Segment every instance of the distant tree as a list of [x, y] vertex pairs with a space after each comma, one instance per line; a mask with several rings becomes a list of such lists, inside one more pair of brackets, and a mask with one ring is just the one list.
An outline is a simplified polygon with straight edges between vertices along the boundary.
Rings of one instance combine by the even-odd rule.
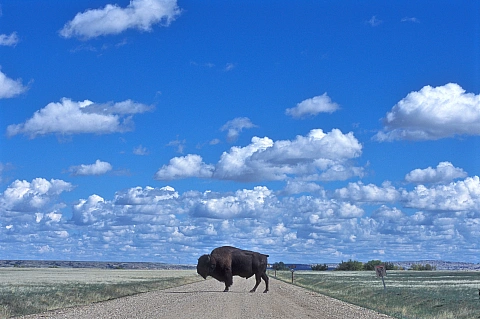
[[380, 260], [371, 260], [364, 264], [364, 270], [375, 270], [375, 266], [382, 265], [384, 265], [386, 270], [398, 270], [399, 268], [392, 263], [390, 262], [383, 262]]
[[413, 264], [410, 266], [410, 270], [414, 270], [415, 271], [420, 270], [421, 265], [419, 264]]
[[335, 270], [340, 271], [359, 271], [363, 270], [363, 263], [359, 261], [354, 261], [350, 259], [350, 260], [346, 262], [342, 261], [336, 268]]
[[289, 268], [282, 262], [275, 262], [272, 267], [275, 270], [289, 270]]
[[324, 271], [328, 270], [328, 266], [325, 264], [322, 265], [318, 264], [310, 267], [314, 271]]
[[395, 263], [389, 262], [385, 262], [384, 265], [385, 263], [386, 270], [399, 270], [399, 267], [395, 265], [393, 264]]
[[363, 269], [366, 270], [375, 270], [375, 266], [381, 265], [383, 264], [381, 260], [371, 260], [369, 261], [363, 265]]
[[429, 271], [436, 270], [436, 266], [433, 266], [427, 263], [427, 264], [424, 265], [420, 264], [413, 264], [411, 265], [410, 270], [423, 271]]

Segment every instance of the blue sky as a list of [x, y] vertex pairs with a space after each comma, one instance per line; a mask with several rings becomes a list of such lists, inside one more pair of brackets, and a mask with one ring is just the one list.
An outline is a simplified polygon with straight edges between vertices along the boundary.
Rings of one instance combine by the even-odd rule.
[[373, 259], [390, 260], [435, 259], [480, 262], [480, 58], [480, 4], [475, 1], [392, 1], [196, 1], [150, 0], [115, 1], [1, 0], [0, 5], [0, 227], [0, 254], [3, 259], [45, 259], [144, 261], [192, 263], [218, 245], [232, 245], [269, 254], [271, 262], [339, 262], [350, 258], [365, 261]]

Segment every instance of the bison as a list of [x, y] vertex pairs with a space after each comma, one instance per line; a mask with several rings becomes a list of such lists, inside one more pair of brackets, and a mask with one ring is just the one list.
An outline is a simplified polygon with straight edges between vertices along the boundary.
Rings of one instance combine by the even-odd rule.
[[256, 284], [249, 292], [255, 292], [263, 278], [266, 286], [264, 293], [268, 292], [269, 288], [269, 279], [266, 273], [267, 261], [267, 255], [256, 252], [244, 250], [228, 246], [223, 246], [213, 250], [210, 255], [203, 255], [198, 260], [197, 269], [197, 273], [205, 279], [210, 276], [225, 284], [225, 288], [224, 292], [228, 292], [230, 287], [233, 283], [233, 276], [239, 276], [248, 279], [255, 274]]

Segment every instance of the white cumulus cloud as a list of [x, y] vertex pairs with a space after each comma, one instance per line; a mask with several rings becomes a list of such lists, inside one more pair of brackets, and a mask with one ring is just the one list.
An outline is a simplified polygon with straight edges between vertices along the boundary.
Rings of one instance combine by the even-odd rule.
[[128, 189], [128, 190], [117, 192], [115, 196], [115, 204], [120, 205], [142, 205], [157, 204], [158, 202], [170, 199], [175, 199], [179, 197], [179, 194], [171, 187], [167, 186], [160, 188], [154, 188], [148, 186], [144, 188], [138, 187]]
[[294, 194], [299, 194], [304, 192], [307, 193], [320, 193], [324, 190], [321, 186], [316, 183], [312, 182], [298, 181], [287, 181], [287, 183], [283, 191], [283, 193], [291, 195]]
[[110, 163], [101, 161], [99, 160], [95, 160], [97, 161], [93, 164], [82, 164], [77, 166], [73, 166], [69, 168], [69, 172], [74, 176], [98, 175], [102, 175], [112, 170], [112, 166]]
[[273, 141], [267, 137], [261, 138], [257, 137], [253, 137], [250, 144], [245, 147], [232, 147], [228, 152], [224, 152], [216, 166], [214, 177], [218, 179], [230, 179], [249, 180], [257, 178], [255, 177], [261, 178], [257, 174], [259, 170], [252, 168], [249, 161], [255, 153], [264, 151], [268, 148], [273, 146]]
[[455, 179], [459, 178], [463, 178], [467, 176], [467, 173], [463, 169], [455, 167], [449, 162], [440, 162], [436, 168], [429, 167], [425, 169], [416, 169], [409, 172], [405, 177], [405, 181], [413, 183], [432, 183], [449, 182]]
[[245, 189], [236, 191], [235, 194], [229, 195], [218, 195], [210, 192], [204, 195], [207, 198], [202, 198], [195, 210], [195, 216], [199, 217], [203, 217], [224, 219], [239, 218], [254, 217], [263, 212], [267, 209], [268, 203], [273, 197], [273, 192], [266, 187], [262, 186], [258, 186], [251, 190]]
[[293, 108], [288, 108], [285, 113], [295, 118], [301, 118], [309, 116], [315, 116], [320, 113], [333, 113], [339, 109], [339, 104], [332, 102], [331, 98], [325, 93], [322, 95], [316, 96], [312, 98], [307, 99], [297, 104], [297, 106]]
[[139, 145], [139, 146], [133, 148], [133, 154], [137, 155], [144, 156], [149, 154], [149, 152], [147, 148], [142, 146], [143, 145]]
[[9, 35], [4, 34], [0, 34], [0, 46], [15, 46], [19, 41], [18, 37], [15, 31]]
[[227, 131], [227, 141], [230, 142], [236, 141], [240, 133], [245, 129], [256, 127], [257, 126], [253, 124], [249, 118], [245, 117], [239, 117], [229, 121], [225, 124], [222, 126], [221, 131]]
[[205, 164], [201, 156], [193, 154], [190, 154], [183, 157], [176, 157], [171, 159], [168, 165], [164, 165], [163, 167], [159, 169], [155, 175], [155, 179], [162, 180], [169, 180], [185, 178], [192, 177], [204, 178], [208, 178], [212, 177], [214, 167], [211, 165]]
[[43, 208], [55, 198], [63, 192], [73, 190], [73, 185], [62, 180], [52, 179], [49, 181], [43, 178], [35, 178], [30, 182], [23, 180], [15, 180], [0, 196], [0, 207], [10, 211], [32, 212]]
[[[229, 192], [193, 191], [178, 192], [170, 186], [158, 187], [136, 187], [116, 192], [113, 199], [106, 199], [94, 194], [78, 201], [68, 208], [57, 201], [60, 194], [71, 189], [71, 185], [62, 181], [36, 179], [31, 182], [15, 181], [0, 197], [0, 241], [16, 245], [5, 245], [5, 256], [16, 256], [19, 249], [38, 257], [37, 247], [49, 247], [47, 258], [70, 257], [113, 259], [157, 260], [163, 262], [194, 263], [200, 255], [220, 245], [234, 245], [267, 253], [275, 260], [301, 258], [303, 263], [318, 262], [319, 254], [328, 262], [337, 262], [344, 258], [355, 258], [362, 255], [366, 260], [378, 258], [380, 250], [389, 261], [402, 258], [421, 259], [426, 254], [444, 259], [460, 255], [444, 247], [463, 246], [462, 256], [476, 261], [478, 257], [477, 239], [479, 235], [480, 215], [480, 183], [477, 175], [460, 181], [429, 187], [421, 185], [410, 191], [404, 189], [396, 190], [388, 181], [381, 185], [352, 183], [340, 193], [328, 191], [302, 195], [282, 195], [263, 185]], [[71, 208], [70, 215], [59, 212]], [[27, 208], [24, 213], [12, 209]]]
[[118, 34], [128, 29], [137, 29], [143, 31], [150, 31], [155, 24], [160, 24], [167, 26], [178, 17], [181, 11], [177, 5], [177, 0], [131, 0], [128, 6], [124, 8], [117, 5], [107, 4], [104, 8], [98, 9], [89, 9], [82, 13], [77, 13], [74, 18], [66, 23], [64, 27], [60, 30], [60, 35], [65, 38], [77, 37], [81, 39], [88, 39], [106, 35], [111, 35]]
[[372, 218], [373, 218], [378, 221], [383, 222], [392, 222], [394, 223], [399, 221], [403, 218], [405, 218], [405, 214], [400, 210], [396, 208], [390, 208], [384, 205], [382, 205], [379, 209], [372, 213]]
[[393, 107], [384, 120], [384, 129], [375, 135], [374, 139], [378, 141], [409, 140], [433, 140], [460, 135], [480, 135], [480, 95], [476, 95], [472, 93], [467, 93], [462, 87], [455, 83], [450, 83], [443, 86], [434, 87], [428, 86], [423, 87], [420, 91], [410, 93]]
[[374, 184], [370, 184], [366, 185], [361, 182], [356, 182], [354, 183], [349, 183], [347, 187], [335, 190], [335, 197], [355, 202], [372, 202], [376, 203], [393, 202], [399, 199], [401, 194], [397, 189], [388, 182], [384, 182], [381, 187]]
[[27, 86], [26, 88], [22, 83], [21, 79], [14, 80], [8, 77], [0, 70], [0, 99], [9, 98], [11, 98], [23, 93], [27, 90]]
[[90, 225], [100, 220], [106, 220], [106, 217], [112, 214], [111, 206], [107, 204], [103, 198], [93, 193], [87, 200], [81, 199], [78, 203], [73, 206], [73, 214], [72, 218], [74, 222], [80, 225]]
[[406, 202], [406, 206], [418, 209], [422, 209], [434, 211], [480, 211], [480, 180], [478, 176], [473, 177], [468, 177], [462, 180], [444, 185], [436, 185], [432, 187], [427, 187], [423, 185], [416, 186], [414, 190], [410, 191], [403, 190], [402, 194], [402, 199]]
[[43, 135], [54, 133], [66, 135], [86, 133], [104, 134], [131, 131], [133, 128], [132, 114], [141, 113], [151, 110], [153, 107], [128, 100], [116, 103], [97, 104], [91, 101], [87, 100], [77, 102], [67, 98], [63, 98], [60, 102], [54, 103], [50, 103], [45, 107], [35, 112], [33, 116], [22, 124], [15, 124], [7, 126], [7, 135], [10, 137], [20, 134], [28, 135], [31, 138]]
[[199, 155], [191, 155], [173, 158], [168, 165], [164, 165], [156, 174], [155, 179], [166, 180], [194, 177], [211, 178], [222, 180], [251, 181], [274, 180], [286, 180], [291, 176], [311, 180], [344, 180], [354, 176], [363, 176], [363, 169], [351, 165], [350, 160], [360, 156], [362, 151], [362, 146], [352, 133], [343, 134], [340, 130], [334, 128], [331, 132], [325, 133], [320, 129], [314, 129], [306, 136], [298, 136], [293, 140], [280, 140], [275, 142], [267, 137], [262, 138], [253, 137], [250, 144], [244, 147], [232, 147], [228, 152], [224, 152], [217, 164], [206, 164]]

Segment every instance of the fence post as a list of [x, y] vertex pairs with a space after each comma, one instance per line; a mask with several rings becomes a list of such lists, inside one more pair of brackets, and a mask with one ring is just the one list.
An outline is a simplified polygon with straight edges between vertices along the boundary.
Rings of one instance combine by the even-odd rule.
[[289, 267], [291, 271], [292, 278], [291, 279], [292, 284], [294, 284], [294, 272], [296, 267], [297, 266], [293, 264], [289, 266]]

